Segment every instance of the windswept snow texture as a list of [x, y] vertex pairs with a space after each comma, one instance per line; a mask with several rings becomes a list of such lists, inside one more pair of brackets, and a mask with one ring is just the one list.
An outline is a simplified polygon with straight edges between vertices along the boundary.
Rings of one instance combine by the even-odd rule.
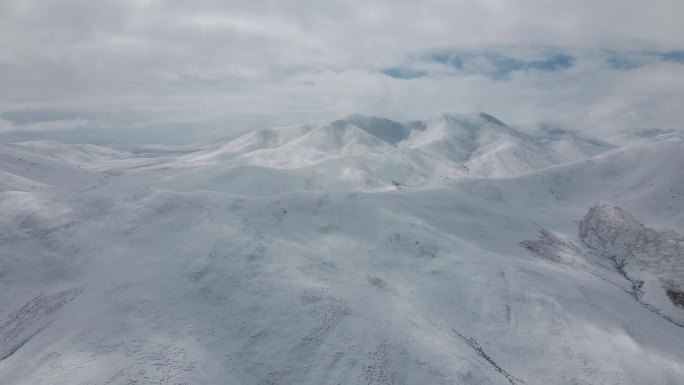
[[490, 115], [447, 115], [409, 123], [356, 115], [322, 124], [258, 130], [231, 141], [203, 146], [151, 146], [121, 149], [43, 141], [0, 144], [0, 385], [109, 384], [365, 384], [620, 384], [684, 384], [684, 329], [682, 243], [684, 219], [684, 142], [671, 134], [665, 141], [635, 136], [623, 147], [548, 126], [534, 135], [518, 132]]
[[684, 327], [684, 307], [680, 299], [684, 292], [684, 237], [672, 231], [657, 231], [641, 224], [623, 209], [603, 203], [591, 207], [586, 215], [579, 223], [579, 235], [576, 241], [561, 238], [542, 229], [540, 239], [536, 241], [526, 241], [522, 244], [536, 255], [592, 273], [611, 282], [622, 281], [618, 279], [608, 279], [612, 270], [624, 278], [622, 285], [627, 284], [626, 290], [647, 307], [678, 326]]

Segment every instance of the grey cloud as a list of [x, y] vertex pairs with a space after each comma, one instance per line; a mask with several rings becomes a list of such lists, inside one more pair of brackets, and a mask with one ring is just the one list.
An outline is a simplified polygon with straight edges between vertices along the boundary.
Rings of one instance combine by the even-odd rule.
[[[674, 124], [680, 118], [678, 109], [669, 109], [670, 101], [682, 101], [682, 92], [674, 87], [679, 81], [662, 81], [663, 76], [681, 77], [677, 53], [681, 51], [679, 36], [684, 36], [684, 3], [678, 0], [640, 1], [545, 1], [483, 2], [432, 0], [422, 2], [404, 1], [178, 1], [4, 0], [0, 6], [0, 111], [92, 111], [145, 116], [145, 120], [243, 119], [248, 116], [270, 116], [272, 124], [313, 120], [350, 112], [420, 117], [438, 110], [483, 110], [502, 115], [508, 121], [532, 122], [534, 114], [564, 122], [582, 118], [607, 130], [607, 115], [624, 122], [624, 111], [641, 111], [628, 120], [630, 125]], [[627, 70], [655, 82], [624, 85]], [[659, 52], [661, 60], [645, 58], [632, 52]], [[645, 113], [647, 107], [659, 113]]]

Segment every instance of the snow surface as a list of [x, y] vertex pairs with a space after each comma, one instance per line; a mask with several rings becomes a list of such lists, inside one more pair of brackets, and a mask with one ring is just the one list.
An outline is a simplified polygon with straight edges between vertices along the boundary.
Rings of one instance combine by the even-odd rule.
[[173, 148], [151, 146], [123, 151], [94, 146], [42, 141], [0, 145], [0, 384], [670, 384], [684, 384], [684, 329], [677, 324], [684, 313], [665, 292], [683, 289], [681, 235], [684, 231], [684, 142], [669, 134], [667, 140], [635, 139], [622, 147], [552, 128], [532, 135], [517, 131], [488, 115], [442, 115], [429, 120], [405, 123], [359, 115], [321, 124], [259, 130], [222, 144]]

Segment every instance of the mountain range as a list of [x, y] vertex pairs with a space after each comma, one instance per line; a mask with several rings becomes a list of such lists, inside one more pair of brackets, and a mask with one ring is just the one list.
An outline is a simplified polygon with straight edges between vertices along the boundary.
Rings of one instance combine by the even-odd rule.
[[533, 132], [518, 130], [485, 113], [473, 114], [442, 114], [426, 120], [408, 122], [358, 115], [318, 123], [256, 130], [227, 141], [181, 146], [130, 146], [118, 148], [43, 140], [0, 145], [0, 384], [488, 384], [684, 384], [684, 149], [684, 136], [678, 131], [649, 129], [601, 139], [550, 125]]

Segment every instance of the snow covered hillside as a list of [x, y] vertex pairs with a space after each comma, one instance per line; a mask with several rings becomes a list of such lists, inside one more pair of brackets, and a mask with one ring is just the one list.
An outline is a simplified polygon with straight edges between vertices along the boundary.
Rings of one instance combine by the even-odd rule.
[[112, 149], [98, 146], [47, 141], [0, 144], [0, 384], [293, 384], [621, 384], [684, 384], [684, 171], [684, 142], [679, 134], [629, 135], [611, 143], [550, 127], [533, 134], [519, 132], [487, 114], [443, 115], [423, 121], [405, 122], [356, 115], [320, 124], [256, 130], [231, 141], [203, 146]]
[[464, 175], [479, 177], [496, 177], [513, 176], [558, 164], [579, 160], [613, 148], [609, 144], [593, 139], [586, 139], [573, 134], [532, 136], [514, 130], [488, 114], [462, 115], [443, 114], [433, 119], [403, 123], [380, 118], [356, 115], [315, 126], [306, 125], [254, 131], [227, 143], [181, 157], [185, 169], [215, 165], [234, 174], [223, 176], [240, 178], [245, 167], [289, 170], [288, 175], [299, 175], [298, 190], [341, 188], [360, 190], [373, 190], [393, 188], [396, 183], [415, 184], [439, 178], [449, 178]]

